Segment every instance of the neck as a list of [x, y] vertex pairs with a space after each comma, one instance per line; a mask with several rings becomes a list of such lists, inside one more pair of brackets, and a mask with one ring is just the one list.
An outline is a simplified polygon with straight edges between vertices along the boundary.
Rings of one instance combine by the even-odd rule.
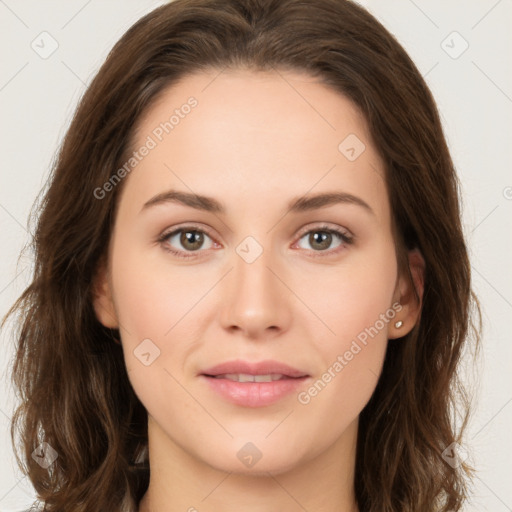
[[358, 421], [353, 421], [334, 444], [309, 460], [305, 460], [285, 471], [267, 471], [256, 475], [245, 472], [228, 472], [212, 466], [175, 444], [151, 418], [148, 426], [150, 473], [150, 481], [148, 489], [140, 503], [138, 512], [212, 512], [221, 510], [225, 512], [259, 512], [263, 510], [279, 510], [283, 512], [301, 512], [308, 509], [317, 512], [358, 512], [354, 490], [355, 449], [356, 445]]

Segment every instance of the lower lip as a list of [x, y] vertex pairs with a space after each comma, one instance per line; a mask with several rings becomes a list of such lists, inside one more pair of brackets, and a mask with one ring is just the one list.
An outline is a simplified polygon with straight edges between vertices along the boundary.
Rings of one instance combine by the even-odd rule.
[[298, 390], [309, 377], [293, 378], [284, 379], [270, 382], [239, 382], [202, 375], [200, 377], [206, 380], [211, 388], [227, 400], [237, 405], [248, 407], [262, 407], [276, 402], [288, 395]]

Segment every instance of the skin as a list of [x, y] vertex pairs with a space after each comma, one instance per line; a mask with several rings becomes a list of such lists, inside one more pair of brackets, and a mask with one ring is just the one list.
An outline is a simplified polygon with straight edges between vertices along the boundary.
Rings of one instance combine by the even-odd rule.
[[[372, 143], [365, 120], [351, 101], [307, 75], [293, 72], [257, 72], [242, 70], [193, 74], [171, 87], [140, 119], [134, 148], [140, 148], [154, 129], [192, 96], [199, 102], [125, 178], [108, 254], [108, 263], [98, 271], [94, 307], [99, 320], [106, 326], [119, 328], [126, 366], [132, 386], [148, 412], [150, 484], [139, 511], [275, 511], [355, 512], [354, 471], [359, 414], [373, 393], [380, 374], [388, 341], [408, 333], [418, 319], [421, 304], [415, 300], [411, 284], [399, 273], [382, 162]], [[256, 361], [275, 358], [311, 375], [303, 391], [319, 379], [365, 328], [370, 327], [398, 301], [402, 308], [308, 404], [299, 403], [296, 392], [269, 406], [252, 408], [231, 404], [215, 393], [197, 376], [200, 370], [234, 358]], [[170, 188], [217, 198], [226, 208], [225, 214], [202, 211], [172, 201], [143, 209], [144, 202]], [[339, 190], [362, 198], [374, 213], [356, 204], [342, 203], [299, 213], [287, 212], [287, 205], [295, 197]], [[163, 242], [156, 241], [163, 232], [191, 223], [194, 228], [210, 230], [194, 252], [194, 244], [180, 243], [180, 233]], [[352, 162], [337, 148], [348, 134], [355, 134], [367, 148]], [[254, 237], [264, 252], [250, 264], [235, 251], [247, 236]], [[151, 339], [161, 354], [147, 367], [133, 353], [143, 339]], [[410, 268], [422, 299], [424, 262], [417, 250], [409, 253]], [[246, 467], [236, 455], [250, 441], [263, 455], [253, 467]], [[322, 224], [352, 234], [354, 242], [348, 245], [335, 236], [321, 244]], [[166, 246], [194, 257], [184, 259], [169, 253]], [[398, 319], [404, 323], [399, 329], [393, 325]]]

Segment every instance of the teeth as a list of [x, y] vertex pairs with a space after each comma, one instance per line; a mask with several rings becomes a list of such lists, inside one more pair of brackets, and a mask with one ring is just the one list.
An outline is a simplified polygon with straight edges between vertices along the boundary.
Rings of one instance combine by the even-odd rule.
[[280, 380], [285, 377], [281, 374], [270, 374], [262, 375], [240, 374], [224, 374], [215, 376], [215, 378], [221, 378], [239, 382], [269, 382], [273, 381]]

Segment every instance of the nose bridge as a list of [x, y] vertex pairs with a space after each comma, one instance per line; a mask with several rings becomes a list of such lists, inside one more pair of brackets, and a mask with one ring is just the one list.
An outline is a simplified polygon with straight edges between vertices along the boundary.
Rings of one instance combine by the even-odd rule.
[[256, 300], [269, 300], [269, 296], [275, 292], [275, 283], [272, 283], [272, 279], [275, 279], [268, 267], [272, 268], [274, 264], [272, 256], [272, 249], [269, 245], [270, 236], [261, 242], [253, 236], [248, 236], [235, 247], [234, 264], [234, 293], [241, 299], [252, 298]]
[[[273, 257], [274, 251], [252, 236], [248, 236], [236, 246], [233, 256], [233, 264], [234, 268], [231, 274], [231, 282], [225, 298], [224, 322], [228, 327], [237, 326], [243, 330], [250, 331], [254, 334], [258, 331], [263, 331], [269, 327], [283, 326], [286, 307], [282, 289], [283, 285], [275, 275], [277, 265]], [[271, 237], [266, 237], [264, 241], [268, 244]]]

